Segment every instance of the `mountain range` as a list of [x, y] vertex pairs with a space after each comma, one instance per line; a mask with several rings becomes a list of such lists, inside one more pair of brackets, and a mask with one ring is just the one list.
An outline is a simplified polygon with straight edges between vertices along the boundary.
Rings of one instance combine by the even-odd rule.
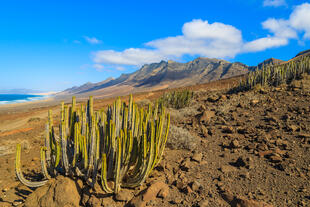
[[[205, 83], [222, 79], [232, 78], [231, 77], [243, 75], [251, 71], [262, 68], [263, 65], [275, 65], [284, 63], [285, 61], [273, 58], [268, 59], [260, 63], [256, 66], [248, 66], [239, 62], [230, 62], [220, 59], [200, 57], [186, 63], [181, 63], [173, 61], [162, 61], [158, 63], [147, 64], [143, 65], [140, 69], [135, 72], [128, 74], [123, 74], [117, 78], [109, 78], [101, 82], [95, 83], [86, 83], [80, 86], [75, 86], [57, 94], [58, 96], [67, 95], [89, 95], [93, 94], [97, 95], [104, 94], [107, 96], [114, 94], [124, 95], [125, 94], [149, 90], [155, 90], [179, 87]], [[310, 49], [297, 54], [294, 58], [304, 55], [309, 55]]]

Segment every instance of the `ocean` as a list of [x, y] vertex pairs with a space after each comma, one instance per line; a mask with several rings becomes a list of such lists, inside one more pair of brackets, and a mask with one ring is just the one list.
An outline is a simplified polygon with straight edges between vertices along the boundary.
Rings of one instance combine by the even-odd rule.
[[32, 101], [44, 99], [46, 96], [39, 95], [23, 94], [0, 94], [0, 104], [4, 104], [19, 103], [27, 102]]

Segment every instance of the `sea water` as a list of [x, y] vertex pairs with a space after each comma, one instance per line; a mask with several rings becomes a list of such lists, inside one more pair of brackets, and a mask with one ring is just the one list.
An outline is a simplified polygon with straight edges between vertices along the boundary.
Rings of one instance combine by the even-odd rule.
[[0, 104], [4, 104], [19, 103], [27, 102], [31, 101], [40, 100], [46, 98], [46, 96], [39, 95], [23, 94], [0, 94]]

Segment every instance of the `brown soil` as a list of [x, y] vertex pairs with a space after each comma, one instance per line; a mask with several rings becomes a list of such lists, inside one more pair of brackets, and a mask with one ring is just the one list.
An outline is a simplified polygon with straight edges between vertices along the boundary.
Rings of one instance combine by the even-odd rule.
[[[171, 117], [171, 124], [174, 129], [170, 134], [162, 162], [153, 172], [145, 184], [137, 189], [126, 192], [125, 197], [133, 194], [134, 198], [130, 201], [119, 201], [113, 196], [102, 196], [100, 186], [92, 190], [82, 185], [81, 205], [96, 206], [119, 206], [132, 205], [139, 206], [139, 196], [143, 195], [140, 205], [155, 206], [263, 206], [269, 204], [275, 206], [310, 206], [310, 81], [305, 79], [302, 86], [297, 82], [290, 86], [284, 85], [277, 88], [258, 89], [253, 91], [236, 94], [226, 94], [227, 89], [238, 82], [238, 78], [190, 87], [196, 94], [191, 106], [180, 110], [170, 109]], [[22, 166], [25, 176], [32, 179], [41, 179], [40, 169], [39, 148], [43, 143], [44, 129], [48, 109], [52, 108], [55, 113], [54, 121], [58, 119], [57, 107], [53, 106], [28, 107], [26, 112], [23, 107], [9, 112], [3, 109], [0, 112], [0, 206], [21, 206], [34, 189], [29, 189], [18, 182], [14, 172], [14, 155], [16, 143], [23, 142], [22, 161]], [[151, 101], [159, 97], [165, 90], [135, 94], [134, 98], [137, 102], [144, 103], [147, 99]], [[111, 104], [113, 99], [95, 99], [95, 110]], [[161, 185], [168, 184], [168, 190]], [[160, 180], [164, 184], [160, 184], [154, 180]], [[141, 202], [149, 196], [149, 201]], [[149, 192], [156, 192], [155, 196]], [[121, 97], [125, 100], [129, 97]]]

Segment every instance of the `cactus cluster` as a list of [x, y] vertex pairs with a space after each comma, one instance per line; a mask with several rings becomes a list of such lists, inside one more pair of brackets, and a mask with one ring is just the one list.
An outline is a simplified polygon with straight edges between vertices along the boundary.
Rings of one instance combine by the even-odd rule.
[[52, 110], [48, 114], [48, 121], [46, 125], [45, 146], [41, 148], [41, 161], [42, 171], [45, 178], [43, 181], [33, 182], [26, 180], [22, 174], [20, 161], [21, 149], [20, 143], [17, 145], [16, 158], [16, 172], [17, 176], [21, 182], [30, 187], [38, 187], [44, 185], [50, 178], [61, 174], [73, 177], [79, 177], [86, 181], [90, 186], [94, 186], [95, 182], [100, 180], [104, 191], [108, 193], [118, 193], [121, 187], [136, 187], [143, 183], [152, 170], [159, 162], [163, 153], [169, 130], [170, 118], [169, 114], [166, 114], [165, 109], [162, 105], [156, 104], [153, 108], [150, 104], [147, 109], [139, 108], [134, 102], [132, 96], [130, 96], [128, 105], [119, 98], [114, 102], [112, 106], [108, 106], [107, 111], [102, 110], [95, 112], [93, 109], [93, 99], [91, 96], [87, 104], [77, 107], [75, 97], [72, 98], [72, 106], [66, 105], [62, 102], [61, 107], [59, 130], [59, 135], [56, 135], [56, 128], [53, 122]]
[[163, 94], [163, 96], [159, 99], [159, 103], [167, 107], [175, 108], [178, 109], [183, 108], [189, 106], [194, 94], [192, 91], [188, 90], [185, 90], [181, 91], [175, 91]]
[[289, 83], [293, 80], [301, 78], [304, 73], [310, 74], [310, 56], [304, 56], [298, 59], [284, 64], [278, 65], [272, 66], [274, 65], [263, 66], [261, 70], [257, 69], [254, 71], [249, 73], [245, 79], [240, 81], [239, 86], [235, 89], [238, 91], [244, 91], [252, 89], [258, 86], [277, 86], [284, 83]]

